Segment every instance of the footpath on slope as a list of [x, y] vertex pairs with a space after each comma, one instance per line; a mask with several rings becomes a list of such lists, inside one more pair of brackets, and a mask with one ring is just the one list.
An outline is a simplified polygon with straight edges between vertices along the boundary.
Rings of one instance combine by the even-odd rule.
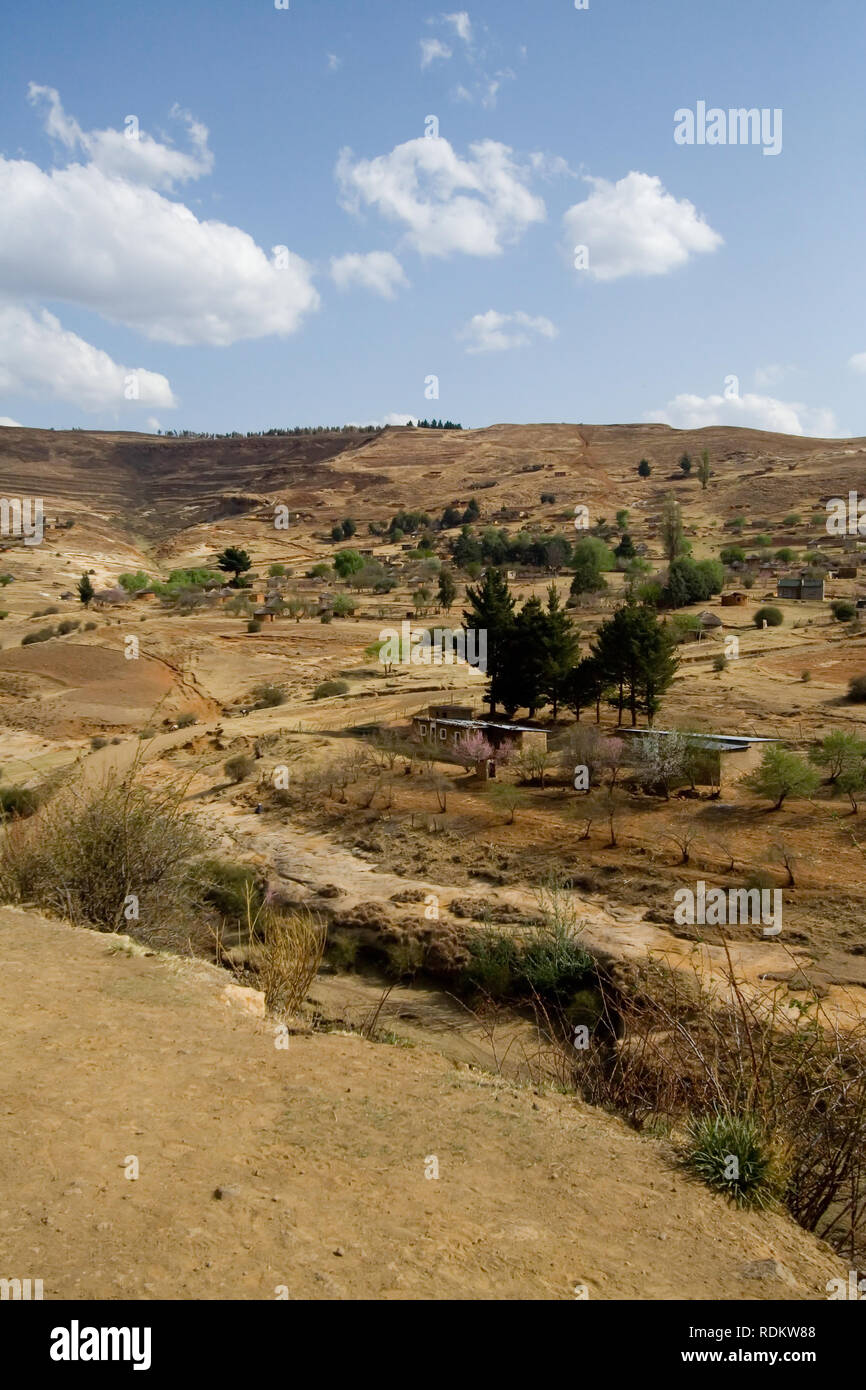
[[618, 1119], [558, 1094], [543, 1095], [447, 1060], [431, 1049], [390, 1047], [341, 1034], [291, 1034], [283, 1049], [254, 992], [239, 991], [216, 967], [135, 950], [126, 939], [73, 928], [21, 909], [1, 909], [0, 1033], [3, 1119], [0, 1128], [0, 1274], [43, 1279], [45, 1299], [274, 1299], [283, 1288], [291, 1299], [575, 1298], [575, 1286], [585, 1285], [590, 1299], [824, 1299], [828, 1280], [846, 1273], [830, 1250], [781, 1215], [739, 1212], [672, 1167], [663, 1144], [634, 1134]]

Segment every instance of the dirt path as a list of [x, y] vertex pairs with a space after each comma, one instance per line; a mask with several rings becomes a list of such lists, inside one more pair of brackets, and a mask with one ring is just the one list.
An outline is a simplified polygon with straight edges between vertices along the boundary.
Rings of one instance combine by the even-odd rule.
[[[780, 1216], [738, 1213], [672, 1169], [659, 1142], [639, 1138], [616, 1119], [557, 1095], [540, 1096], [422, 1049], [393, 1048], [342, 1035], [290, 1036], [287, 1049], [275, 1047], [274, 1027], [226, 996], [226, 976], [211, 967], [125, 952], [122, 938], [109, 938], [6, 908], [0, 913], [3, 1127], [0, 1142], [0, 1253], [4, 1277], [43, 1278], [46, 1298], [274, 1298], [283, 1287], [291, 1298], [574, 1298], [575, 1285], [586, 1284], [590, 1298], [819, 1299], [842, 1266], [825, 1248]], [[137, 1181], [125, 1177], [134, 1156], [140, 1167]], [[440, 1177], [425, 1178], [435, 1158]]]

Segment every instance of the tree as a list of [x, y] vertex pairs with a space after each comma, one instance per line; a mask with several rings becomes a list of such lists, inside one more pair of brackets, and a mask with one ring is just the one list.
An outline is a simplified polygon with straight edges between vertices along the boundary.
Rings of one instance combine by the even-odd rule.
[[684, 453], [679, 460], [679, 465], [684, 475], [688, 476], [691, 472], [692, 468], [692, 461], [688, 453]]
[[77, 590], [80, 601], [87, 608], [92, 600], [95, 592], [88, 573], [83, 573], [77, 584]]
[[229, 545], [217, 558], [217, 564], [220, 570], [233, 574], [233, 582], [236, 586], [240, 575], [250, 570], [252, 562], [248, 554], [244, 549]]
[[667, 497], [664, 504], [661, 523], [661, 536], [665, 556], [670, 564], [682, 554], [684, 543], [684, 528], [681, 507], [675, 498]]
[[647, 479], [651, 474], [651, 466], [646, 459], [642, 459], [639, 464], [637, 470], [640, 476]]
[[631, 602], [617, 610], [612, 619], [602, 624], [597, 632], [593, 652], [605, 683], [617, 689], [618, 723], [622, 722], [623, 709], [628, 703], [632, 726], [636, 726], [638, 712], [645, 713], [651, 726], [663, 695], [672, 682], [678, 663], [673, 637], [651, 608]]
[[819, 746], [810, 752], [810, 759], [813, 763], [826, 769], [829, 783], [833, 784], [846, 772], [859, 768], [866, 756], [866, 743], [854, 733], [837, 730], [825, 736]]
[[742, 779], [743, 785], [756, 794], [775, 801], [772, 810], [779, 810], [788, 796], [801, 797], [811, 797], [819, 785], [819, 775], [805, 760], [795, 753], [775, 744], [766, 748], [761, 765]]
[[622, 533], [627, 530], [629, 521], [629, 513], [628, 509], [622, 508], [617, 511], [616, 516], [616, 524]]
[[706, 490], [709, 481], [711, 476], [711, 472], [709, 452], [705, 448], [701, 454], [697, 471], [697, 475], [700, 481], [702, 489]]
[[555, 587], [552, 583], [547, 592], [548, 598], [543, 629], [542, 692], [551, 704], [553, 719], [557, 718], [560, 704], [566, 701], [569, 675], [578, 659], [579, 641], [566, 610], [561, 606], [559, 596]]
[[669, 800], [671, 783], [685, 775], [687, 766], [689, 741], [686, 736], [678, 732], [665, 733], [654, 733], [641, 738], [637, 773], [639, 781], [649, 789], [662, 788], [665, 800]]
[[670, 565], [667, 582], [662, 591], [660, 599], [662, 606], [670, 608], [679, 608], [708, 599], [712, 594], [720, 593], [724, 583], [724, 570], [720, 562], [711, 560], [696, 562], [685, 556], [681, 556]]
[[469, 502], [463, 515], [463, 523], [469, 523], [476, 521], [480, 515], [480, 507], [476, 497], [472, 497]]
[[438, 584], [438, 596], [440, 607], [449, 613], [457, 595], [457, 587], [452, 572], [448, 569], [443, 568], [439, 573]]
[[364, 567], [364, 559], [357, 550], [347, 549], [336, 553], [334, 560], [334, 569], [339, 577], [345, 580], [359, 573]]
[[574, 574], [570, 588], [571, 596], [579, 598], [588, 593], [600, 592], [607, 588], [607, 583], [602, 574], [603, 568], [612, 569], [614, 565], [614, 555], [603, 542], [593, 537], [586, 537], [575, 544], [572, 559]]
[[631, 536], [627, 531], [622, 534], [619, 546], [615, 549], [614, 553], [618, 560], [628, 560], [634, 558], [636, 554], [636, 550]]
[[357, 526], [355, 522], [350, 518], [346, 518], [342, 523], [341, 530], [343, 539], [349, 539], [356, 534]]
[[476, 588], [467, 588], [466, 597], [469, 607], [463, 613], [465, 627], [487, 632], [487, 668], [488, 686], [486, 698], [491, 716], [495, 713], [508, 655], [507, 646], [514, 624], [514, 598], [509, 589], [507, 581], [499, 570], [490, 568]]
[[525, 603], [504, 640], [504, 657], [499, 687], [499, 697], [508, 716], [512, 718], [519, 708], [525, 707], [532, 718], [539, 707], [547, 703], [545, 680], [547, 624], [545, 613], [539, 598], [534, 595]]
[[569, 672], [565, 684], [564, 704], [573, 711], [579, 722], [581, 709], [596, 705], [596, 723], [600, 718], [600, 703], [606, 688], [601, 669], [594, 656], [588, 656], [581, 659]]

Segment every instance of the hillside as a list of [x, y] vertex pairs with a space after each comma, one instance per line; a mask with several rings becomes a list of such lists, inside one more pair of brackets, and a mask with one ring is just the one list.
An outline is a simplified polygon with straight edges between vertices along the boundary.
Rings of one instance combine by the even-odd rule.
[[[555, 1093], [543, 1094], [447, 1059], [426, 1047], [386, 1046], [343, 1034], [293, 1033], [285, 1049], [275, 1046], [275, 1027], [260, 1018], [260, 996], [235, 989], [216, 969], [143, 953], [126, 942], [6, 909], [0, 912], [0, 1004], [4, 1020], [4, 1101], [11, 1117], [2, 1155], [2, 1267], [43, 1279], [45, 1299], [273, 1299], [281, 1286], [290, 1299], [573, 1299], [580, 1284], [590, 1299], [823, 1299], [827, 1281], [845, 1273], [828, 1249], [780, 1216], [738, 1213], [675, 1170], [665, 1145], [633, 1134], [617, 1119]], [[432, 1155], [438, 1159], [439, 1179], [424, 1179]], [[138, 1180], [126, 1178], [132, 1157], [139, 1161]]]

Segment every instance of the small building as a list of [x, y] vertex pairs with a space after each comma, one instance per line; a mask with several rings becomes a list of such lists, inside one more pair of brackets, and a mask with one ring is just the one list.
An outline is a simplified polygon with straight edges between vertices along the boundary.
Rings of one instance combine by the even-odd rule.
[[721, 603], [723, 607], [740, 606], [747, 604], [747, 594], [742, 591], [733, 591], [729, 593], [722, 594], [721, 599]]
[[699, 624], [702, 631], [709, 631], [723, 627], [723, 621], [719, 615], [709, 610], [705, 610], [698, 615]]
[[152, 588], [148, 588], [136, 591], [135, 591], [132, 596], [135, 601], [154, 601], [157, 596], [155, 592]]
[[436, 718], [428, 714], [414, 715], [412, 723], [413, 733], [420, 739], [446, 748], [455, 746], [469, 734], [478, 733], [495, 748], [518, 749], [533, 747], [547, 748], [547, 731], [534, 727], [467, 718]]
[[94, 592], [91, 602], [98, 607], [120, 606], [126, 604], [129, 597], [126, 591], [121, 587], [117, 587]]
[[734, 780], [758, 766], [763, 759], [765, 746], [779, 741], [770, 737], [708, 734], [682, 734], [675, 731], [623, 727], [617, 730], [617, 737], [625, 736], [634, 747], [633, 759], [637, 761], [640, 742], [651, 736], [660, 738], [685, 737], [696, 753], [689, 776], [681, 776], [670, 785], [689, 786], [693, 779], [696, 784], [722, 787], [722, 772], [735, 774]]
[[838, 579], [856, 579], [858, 576], [858, 566], [854, 565], [846, 565], [840, 567], [837, 572]]
[[803, 601], [824, 601], [824, 579], [801, 576], [787, 576], [779, 579], [777, 585], [777, 597], [781, 599], [787, 599]]
[[275, 618], [275, 614], [273, 609], [266, 607], [256, 607], [253, 612], [253, 618], [260, 622], [273, 622]]

